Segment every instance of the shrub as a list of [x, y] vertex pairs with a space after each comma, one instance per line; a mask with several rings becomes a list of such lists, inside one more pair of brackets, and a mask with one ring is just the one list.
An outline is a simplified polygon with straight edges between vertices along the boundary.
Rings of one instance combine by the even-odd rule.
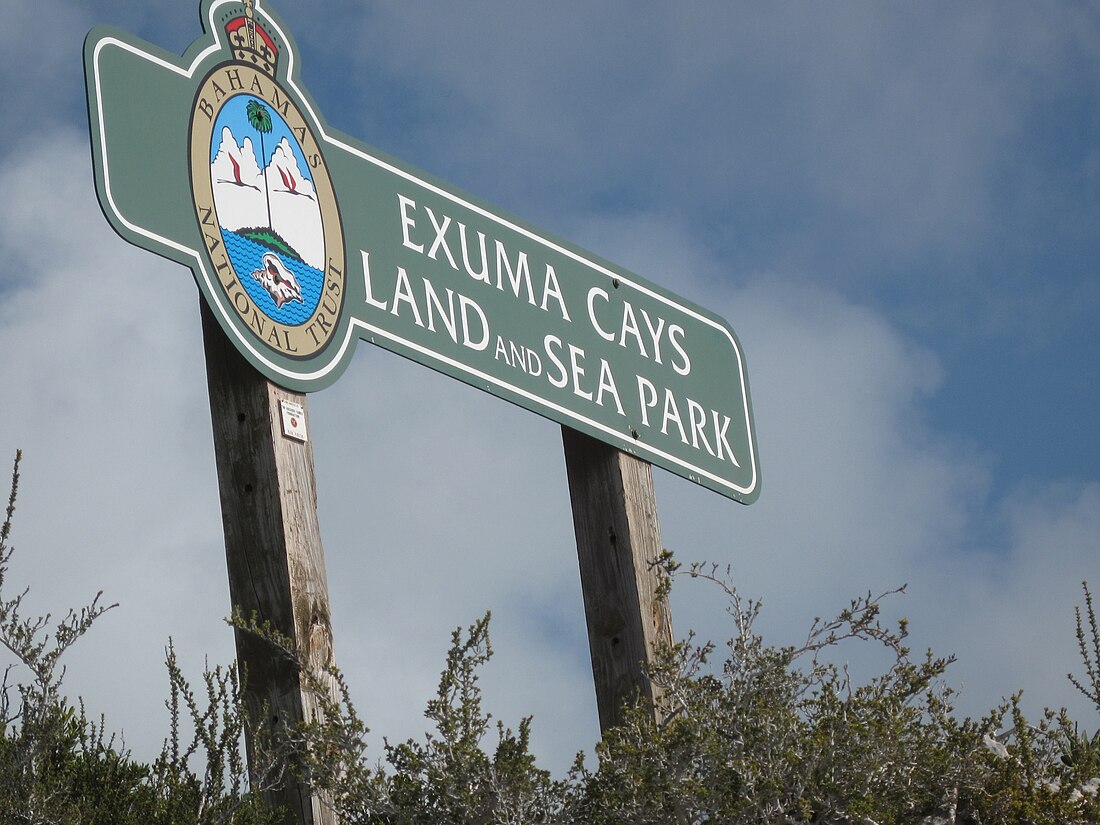
[[[754, 629], [762, 604], [742, 598], [727, 571], [699, 563], [683, 571], [668, 553], [658, 560], [669, 582], [683, 576], [722, 589], [734, 629], [724, 647], [688, 639], [657, 652], [649, 673], [663, 696], [657, 709], [636, 705], [596, 746], [593, 766], [580, 754], [566, 777], [555, 781], [530, 751], [531, 718], [508, 729], [484, 709], [477, 674], [492, 659], [488, 614], [465, 630], [456, 629], [435, 696], [426, 704], [432, 732], [397, 744], [384, 741], [381, 758], [370, 762], [364, 724], [338, 669], [314, 670], [293, 643], [255, 620], [234, 615], [232, 623], [269, 641], [274, 654], [293, 661], [321, 704], [317, 718], [277, 730], [250, 723], [234, 668], [206, 669], [198, 694], [184, 678], [170, 642], [167, 651], [169, 731], [160, 756], [150, 764], [138, 761], [61, 693], [61, 657], [109, 609], [98, 596], [51, 627], [50, 616], [24, 618], [23, 597], [4, 595], [21, 456], [17, 452], [5, 519], [0, 529], [0, 643], [14, 658], [0, 680], [0, 823], [87, 825], [263, 825], [282, 821], [281, 813], [264, 808], [261, 792], [293, 772], [326, 793], [342, 822], [402, 825], [478, 823], [610, 825], [614, 823], [859, 823], [863, 825], [1004, 825], [1100, 823], [1100, 731], [1090, 735], [1063, 712], [1046, 711], [1038, 723], [1025, 720], [1017, 695], [979, 720], [957, 719], [946, 677], [953, 659], [910, 653], [906, 622], [888, 628], [880, 619], [882, 601], [900, 591], [858, 597], [832, 620], [814, 619], [801, 646], [770, 646]], [[1085, 673], [1068, 679], [1100, 712], [1100, 631], [1087, 582], [1084, 611], [1076, 608], [1076, 635]], [[888, 653], [884, 672], [859, 685], [825, 653], [852, 641], [871, 641]], [[246, 733], [253, 744], [253, 765], [247, 770], [241, 747]]]
[[[0, 527], [0, 644], [15, 660], [5, 667], [0, 685], [0, 823], [37, 825], [259, 825], [281, 821], [260, 803], [258, 791], [247, 788], [240, 741], [246, 719], [242, 712], [235, 672], [218, 668], [204, 673], [205, 701], [198, 701], [176, 663], [173, 648], [168, 649], [170, 731], [160, 757], [150, 765], [137, 761], [105, 731], [105, 722], [89, 720], [82, 704], [72, 706], [61, 691], [64, 670], [59, 661], [69, 648], [86, 634], [98, 618], [115, 605], [101, 606], [101, 593], [81, 610], [72, 610], [51, 628], [51, 616], [24, 616], [23, 605], [26, 590], [9, 599], [4, 590], [13, 549], [9, 543], [18, 489], [21, 453], [16, 454], [4, 523]], [[193, 734], [189, 741], [181, 732], [181, 706]], [[25, 671], [30, 677], [13, 683], [12, 677]]]
[[[483, 709], [476, 671], [490, 660], [488, 616], [454, 637], [436, 695], [425, 712], [436, 728], [422, 740], [384, 745], [384, 759], [373, 766], [367, 763], [366, 728], [351, 703], [346, 682], [335, 667], [315, 674], [287, 640], [238, 617], [238, 625], [264, 636], [295, 662], [320, 694], [328, 678], [339, 684], [339, 698], [325, 702], [322, 717], [302, 725], [293, 735], [308, 767], [308, 779], [332, 794], [337, 810], [347, 823], [705, 823], [922, 823], [1080, 823], [1100, 821], [1099, 777], [1094, 760], [1099, 739], [1080, 736], [1066, 715], [1048, 712], [1037, 725], [1025, 721], [1017, 697], [978, 720], [957, 720], [945, 676], [953, 659], [910, 655], [905, 621], [893, 630], [879, 620], [883, 595], [858, 597], [834, 619], [814, 621], [802, 646], [775, 648], [752, 629], [762, 605], [744, 599], [716, 568], [696, 565], [684, 573], [668, 555], [662, 561], [671, 576], [686, 575], [720, 587], [728, 597], [735, 630], [720, 662], [714, 662], [717, 647], [688, 640], [659, 652], [649, 674], [664, 692], [658, 723], [649, 707], [630, 707], [623, 725], [604, 734], [591, 769], [580, 755], [568, 777], [556, 782], [537, 766], [529, 748], [530, 719], [523, 719], [516, 734], [497, 723], [495, 747], [486, 751], [492, 717]], [[857, 686], [845, 669], [823, 659], [826, 650], [854, 640], [872, 641], [889, 651], [891, 662], [883, 673]], [[1095, 658], [1086, 658], [1086, 672], [1094, 689]]]

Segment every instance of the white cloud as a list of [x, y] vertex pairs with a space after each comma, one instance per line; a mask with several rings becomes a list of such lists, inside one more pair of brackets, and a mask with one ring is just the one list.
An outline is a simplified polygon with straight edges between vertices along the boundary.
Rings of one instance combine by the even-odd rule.
[[[708, 256], [691, 231], [663, 218], [582, 216], [573, 229], [587, 246], [599, 245], [608, 256], [726, 316], [745, 350], [758, 434], [762, 476], [761, 499], [747, 508], [724, 502], [664, 473], [656, 474], [664, 541], [683, 561], [704, 559], [732, 565], [735, 581], [745, 595], [765, 599], [763, 626], [775, 642], [798, 643], [815, 615], [832, 615], [855, 596], [908, 583], [908, 595], [887, 603], [886, 615], [910, 617], [915, 651], [930, 645], [940, 654], [959, 654], [948, 680], [965, 688], [961, 709], [979, 715], [1016, 690], [1025, 689], [1025, 708], [1036, 715], [1044, 704], [1069, 707], [1083, 719], [1092, 711], [1065, 679], [1067, 671], [1081, 672], [1074, 643], [1072, 605], [1082, 604], [1081, 579], [1097, 580], [1100, 527], [1096, 482], [1039, 481], [1021, 472], [1015, 487], [994, 488], [994, 463], [1014, 459], [977, 450], [963, 430], [933, 429], [927, 419], [947, 369], [938, 356], [913, 342], [882, 314], [791, 274], [751, 273], [741, 276], [754, 286], [716, 288], [730, 264]], [[674, 623], [680, 633], [693, 626], [717, 641], [727, 637], [719, 594], [696, 582], [684, 582], [674, 594]], [[845, 652], [868, 668], [867, 651], [856, 648]]]
[[223, 227], [235, 231], [242, 228], [264, 226], [267, 221], [267, 202], [262, 188], [264, 184], [251, 137], [245, 137], [240, 146], [228, 125], [222, 128], [219, 148], [211, 164], [212, 187], [215, 194], [219, 220]]
[[90, 708], [104, 712], [148, 753], [156, 721], [162, 720], [163, 670], [156, 665], [171, 634], [179, 636], [198, 667], [205, 652], [224, 660], [231, 656], [231, 645], [218, 625], [227, 609], [219, 525], [198, 322], [197, 293], [188, 271], [133, 249], [114, 236], [94, 203], [85, 144], [69, 133], [45, 141], [34, 153], [4, 162], [0, 182], [14, 198], [5, 202], [0, 239], [4, 261], [22, 261], [15, 284], [7, 284], [0, 313], [0, 350], [6, 354], [0, 372], [5, 390], [5, 464], [18, 446], [26, 451], [15, 533], [13, 580], [32, 585], [31, 605], [59, 616], [68, 607], [86, 603], [102, 588], [107, 602], [122, 602], [72, 653], [69, 688], [86, 696]]
[[[924, 419], [942, 368], [929, 353], [915, 347], [879, 315], [820, 290], [766, 283], [760, 287], [734, 291], [722, 300], [746, 349], [758, 429], [763, 482], [760, 500], [746, 511], [712, 505], [673, 479], [663, 479], [672, 506], [661, 500], [666, 543], [687, 560], [701, 557], [732, 564], [736, 581], [745, 594], [765, 598], [765, 628], [777, 634], [772, 641], [798, 642], [814, 615], [832, 615], [853, 596], [908, 583], [908, 595], [887, 605], [887, 615], [911, 617], [914, 648], [959, 655], [948, 681], [965, 687], [961, 711], [978, 715], [1018, 689], [1025, 689], [1027, 710], [1036, 715], [1043, 705], [1067, 706], [1086, 719], [1091, 707], [1064, 680], [1067, 670], [1081, 671], [1073, 641], [1072, 606], [1083, 602], [1080, 580], [1096, 577], [1100, 514], [1095, 483], [1048, 483], [1004, 491], [991, 488], [990, 456], [977, 453], [956, 433], [930, 430]], [[701, 598], [691, 582], [692, 594], [676, 604], [677, 625], [707, 626], [714, 638], [725, 638], [714, 622], [716, 600]], [[863, 662], [867, 653], [852, 649], [845, 654]]]

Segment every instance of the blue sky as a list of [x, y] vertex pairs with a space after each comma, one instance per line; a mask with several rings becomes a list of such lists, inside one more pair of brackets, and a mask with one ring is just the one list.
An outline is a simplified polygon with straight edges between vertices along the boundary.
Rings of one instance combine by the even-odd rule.
[[[218, 122], [213, 132], [215, 136], [212, 140], [210, 156], [212, 163], [216, 156], [220, 143], [222, 125], [229, 125], [232, 130], [235, 126], [234, 137], [243, 144], [245, 138], [258, 134], [248, 126], [246, 112], [249, 101], [256, 99], [243, 95], [231, 99], [219, 113]], [[272, 130], [269, 137], [265, 137], [265, 143], [270, 143], [270, 148], [265, 148], [268, 163], [280, 141], [286, 139], [299, 165], [299, 170], [312, 181], [308, 166], [301, 152], [301, 148], [297, 143], [286, 124], [277, 112], [271, 112]]]
[[[301, 78], [330, 125], [455, 184], [725, 316], [745, 346], [764, 483], [759, 501], [746, 508], [661, 472], [656, 485], [665, 543], [681, 557], [731, 564], [738, 587], [765, 602], [762, 627], [777, 643], [797, 641], [814, 616], [837, 611], [858, 593], [910, 583], [891, 615], [911, 617], [914, 645], [960, 656], [950, 680], [963, 688], [963, 711], [978, 714], [1021, 687], [1032, 707], [1069, 705], [1091, 730], [1097, 723], [1064, 678], [1076, 664], [1071, 613], [1086, 577], [1100, 590], [1100, 271], [1100, 11], [1077, 3], [767, 4], [345, 2], [277, 4], [301, 51]], [[102, 590], [120, 605], [73, 655], [69, 683], [141, 748], [162, 735], [163, 647], [172, 635], [182, 661], [231, 660], [228, 608], [195, 289], [186, 270], [129, 247], [111, 233], [92, 194], [81, 55], [82, 38], [94, 23], [112, 23], [178, 55], [199, 35], [198, 4], [101, 0], [34, 5], [1, 0], [0, 75], [7, 81], [0, 126], [0, 375], [5, 411], [0, 456], [27, 450], [14, 573], [31, 585], [34, 603], [57, 612]], [[507, 723], [534, 712], [535, 744], [558, 769], [595, 740], [596, 724], [559, 433], [555, 425], [363, 344], [338, 385], [309, 398], [338, 653], [371, 727], [392, 738], [412, 735], [438, 674], [450, 629], [493, 609], [497, 654], [484, 680], [491, 704]], [[686, 582], [673, 595], [674, 626], [719, 640], [728, 632], [717, 596]]]

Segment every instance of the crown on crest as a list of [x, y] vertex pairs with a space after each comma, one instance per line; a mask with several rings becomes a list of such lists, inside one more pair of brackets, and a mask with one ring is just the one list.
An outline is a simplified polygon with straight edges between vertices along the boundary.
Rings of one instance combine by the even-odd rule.
[[278, 59], [278, 49], [270, 35], [256, 22], [254, 14], [254, 0], [243, 0], [244, 15], [230, 19], [226, 25], [225, 29], [235, 59], [252, 64], [274, 78]]

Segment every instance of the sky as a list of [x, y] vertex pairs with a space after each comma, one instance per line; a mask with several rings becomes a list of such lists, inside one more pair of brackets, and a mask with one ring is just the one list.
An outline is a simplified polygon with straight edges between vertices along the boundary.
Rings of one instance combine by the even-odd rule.
[[[663, 542], [681, 560], [728, 564], [740, 593], [764, 601], [758, 628], [774, 644], [799, 644], [815, 616], [833, 615], [857, 595], [908, 586], [884, 606], [888, 621], [909, 618], [912, 648], [958, 656], [946, 679], [960, 691], [959, 714], [981, 715], [1020, 689], [1029, 714], [1064, 706], [1091, 731], [1100, 721], [1065, 676], [1083, 672], [1072, 630], [1083, 579], [1100, 591], [1100, 92], [1100, 9], [1081, 3], [764, 4], [724, 3], [334, 2], [275, 5], [299, 45], [302, 82], [331, 126], [598, 254], [726, 318], [744, 346], [763, 478], [759, 500], [746, 507], [661, 470], [654, 471]], [[170, 639], [191, 677], [234, 656], [196, 287], [187, 269], [124, 243], [109, 227], [94, 197], [82, 60], [82, 40], [94, 24], [113, 24], [177, 55], [201, 34], [197, 3], [125, 0], [0, 1], [0, 461], [25, 450], [8, 587], [30, 586], [29, 607], [58, 616], [102, 592], [113, 608], [69, 654], [65, 688], [149, 759], [168, 731], [164, 650]], [[363, 342], [344, 376], [308, 400], [337, 656], [379, 757], [382, 742], [420, 735], [452, 631], [491, 610], [495, 655], [481, 676], [489, 711], [510, 726], [533, 714], [533, 750], [558, 774], [599, 736], [559, 425]], [[720, 592], [700, 581], [676, 581], [671, 599], [675, 632], [722, 642], [733, 633]], [[839, 652], [868, 673], [887, 662], [859, 644]]]

